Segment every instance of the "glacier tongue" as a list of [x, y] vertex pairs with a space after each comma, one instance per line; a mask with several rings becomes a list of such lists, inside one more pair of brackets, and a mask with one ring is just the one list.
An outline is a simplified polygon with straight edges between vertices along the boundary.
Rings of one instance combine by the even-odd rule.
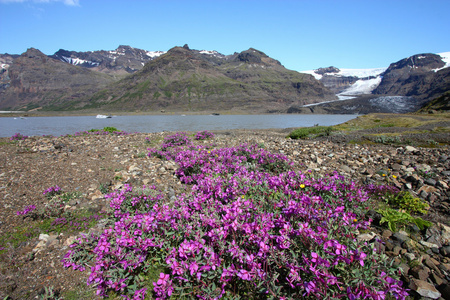
[[344, 96], [345, 95], [353, 95], [370, 94], [380, 83], [382, 78], [381, 76], [377, 76], [376, 78], [366, 80], [362, 79], [357, 80], [356, 82], [351, 85], [351, 86], [340, 93], [338, 95]]

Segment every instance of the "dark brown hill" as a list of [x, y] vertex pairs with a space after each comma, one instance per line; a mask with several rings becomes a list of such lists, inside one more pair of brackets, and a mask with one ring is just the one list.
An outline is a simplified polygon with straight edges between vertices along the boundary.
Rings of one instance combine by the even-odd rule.
[[149, 62], [139, 71], [129, 76], [99, 92], [85, 102], [83, 108], [107, 107], [112, 110], [136, 110], [151, 111], [164, 109], [170, 111], [233, 110], [255, 112], [285, 112], [290, 105], [297, 104], [305, 104], [334, 99], [336, 96], [310, 75], [300, 73], [286, 69], [276, 60], [269, 57], [262, 52], [251, 48], [246, 51], [229, 56], [214, 59], [210, 56], [186, 47], [174, 47], [163, 55]]
[[380, 84], [373, 92], [373, 94], [380, 95], [392, 95], [411, 96], [428, 101], [443, 94], [450, 89], [450, 68], [443, 68], [446, 64], [439, 55], [428, 53], [426, 54], [418, 54], [401, 60], [395, 63], [392, 63], [386, 71], [381, 75], [383, 76]]
[[51, 58], [34, 48], [30, 48], [19, 57], [15, 59], [8, 69], [8, 81], [6, 89], [0, 89], [0, 109], [28, 110], [44, 106], [48, 109], [52, 107], [58, 107], [66, 101], [76, 101], [93, 94], [100, 88], [114, 81], [112, 77], [104, 74], [92, 71], [88, 69], [68, 64]]

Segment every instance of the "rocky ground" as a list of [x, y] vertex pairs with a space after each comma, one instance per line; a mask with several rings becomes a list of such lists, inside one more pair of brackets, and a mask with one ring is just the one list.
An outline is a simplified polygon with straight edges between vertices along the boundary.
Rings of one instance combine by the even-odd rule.
[[[68, 299], [95, 299], [95, 293], [86, 286], [87, 271], [83, 273], [62, 268], [60, 261], [74, 237], [81, 231], [86, 232], [90, 229], [67, 230], [60, 233], [32, 230], [42, 225], [42, 221], [16, 214], [29, 206], [44, 207], [48, 200], [43, 194], [44, 189], [57, 185], [63, 190], [77, 196], [66, 200], [64, 210], [68, 212], [86, 211], [91, 215], [100, 214], [108, 208], [104, 195], [107, 190], [111, 191], [127, 183], [134, 185], [154, 185], [165, 193], [169, 199], [187, 190], [174, 175], [176, 164], [147, 156], [147, 148], [157, 146], [169, 132], [163, 133], [69, 137], [32, 137], [21, 141], [11, 142], [6, 138], [0, 140], [0, 247], [4, 248], [0, 253], [0, 299], [37, 299], [50, 294], [50, 289]], [[375, 221], [372, 229], [358, 237], [372, 243], [378, 238], [384, 242], [380, 246], [401, 270], [406, 284], [419, 295], [433, 299], [450, 299], [450, 192], [448, 186], [450, 182], [450, 135], [446, 133], [432, 136], [422, 133], [408, 145], [402, 144], [386, 145], [367, 137], [370, 131], [361, 131], [310, 140], [297, 140], [285, 139], [291, 129], [281, 130], [243, 130], [215, 132], [214, 142], [220, 147], [228, 147], [245, 143], [256, 143], [275, 153], [282, 153], [291, 158], [298, 170], [310, 170], [318, 175], [337, 171], [356, 181], [364, 183], [389, 183], [426, 201], [430, 206], [429, 212], [422, 218], [434, 222], [434, 226], [425, 231], [420, 231], [415, 228], [393, 232], [376, 224], [380, 217], [374, 210], [368, 213]], [[419, 147], [430, 140], [436, 141], [429, 148]], [[440, 125], [449, 127], [450, 123]]]

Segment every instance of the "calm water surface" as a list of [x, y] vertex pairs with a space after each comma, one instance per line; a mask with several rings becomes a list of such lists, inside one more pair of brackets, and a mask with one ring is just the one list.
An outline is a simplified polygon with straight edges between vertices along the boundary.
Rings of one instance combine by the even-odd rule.
[[17, 133], [29, 136], [46, 135], [58, 136], [93, 129], [101, 129], [105, 127], [116, 127], [117, 129], [129, 132], [140, 132], [185, 131], [217, 130], [234, 129], [253, 129], [286, 128], [313, 126], [317, 124], [324, 126], [336, 125], [357, 117], [357, 115], [271, 115], [221, 115], [217, 116], [209, 115], [176, 115], [164, 116], [158, 115], [116, 116], [106, 119], [98, 119], [94, 116], [39, 117], [28, 117], [23, 119], [10, 117], [0, 117], [0, 137], [9, 137]]

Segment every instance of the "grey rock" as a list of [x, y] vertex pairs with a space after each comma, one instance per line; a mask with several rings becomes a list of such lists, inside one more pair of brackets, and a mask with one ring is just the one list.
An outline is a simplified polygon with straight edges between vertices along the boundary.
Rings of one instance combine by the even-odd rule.
[[430, 278], [431, 276], [432, 281], [438, 286], [447, 282], [447, 281], [440, 276], [433, 272], [432, 271]]
[[419, 295], [423, 297], [427, 297], [433, 299], [437, 299], [441, 297], [441, 293], [432, 285], [429, 283], [425, 281], [416, 279], [412, 279], [411, 283], [410, 284], [410, 288], [418, 293]]
[[409, 272], [414, 278], [425, 281], [426, 280], [428, 279], [429, 275], [428, 267], [426, 270], [423, 266], [417, 266], [415, 267], [410, 269]]
[[437, 244], [426, 241], [420, 241], [420, 245], [421, 244], [426, 247], [431, 249], [432, 248], [439, 248], [439, 246]]
[[438, 159], [439, 164], [440, 163], [443, 163], [447, 161], [449, 158], [449, 157], [445, 155], [441, 155]]
[[436, 186], [437, 183], [436, 180], [432, 179], [433, 178], [429, 178], [425, 180], [425, 183], [431, 186]]
[[408, 146], [405, 147], [406, 152], [409, 152], [416, 153], [420, 151], [416, 148], [408, 145]]
[[440, 254], [446, 257], [450, 257], [450, 246], [443, 246], [445, 247], [441, 247], [439, 251], [440, 251]]
[[371, 233], [367, 233], [359, 234], [357, 237], [357, 239], [358, 241], [367, 242], [373, 239], [376, 235], [374, 232], [369, 232]]
[[346, 165], [342, 165], [340, 168], [343, 172], [350, 173], [351, 173], [352, 169], [351, 171], [351, 168]]
[[394, 255], [397, 256], [401, 253], [399, 252], [403, 249], [399, 246], [395, 246], [393, 250]]
[[404, 254], [404, 256], [409, 260], [407, 261], [411, 261], [415, 259], [415, 255], [412, 253], [407, 252], [407, 253]]
[[382, 236], [383, 238], [388, 239], [392, 236], [393, 232], [392, 234], [392, 231], [385, 229], [384, 231], [383, 229]]
[[410, 238], [406, 235], [399, 232], [395, 232], [393, 235], [393, 238], [399, 242], [401, 244], [409, 240]]
[[401, 169], [401, 165], [400, 165], [396, 163], [392, 165], [392, 169], [395, 171], [400, 171]]

